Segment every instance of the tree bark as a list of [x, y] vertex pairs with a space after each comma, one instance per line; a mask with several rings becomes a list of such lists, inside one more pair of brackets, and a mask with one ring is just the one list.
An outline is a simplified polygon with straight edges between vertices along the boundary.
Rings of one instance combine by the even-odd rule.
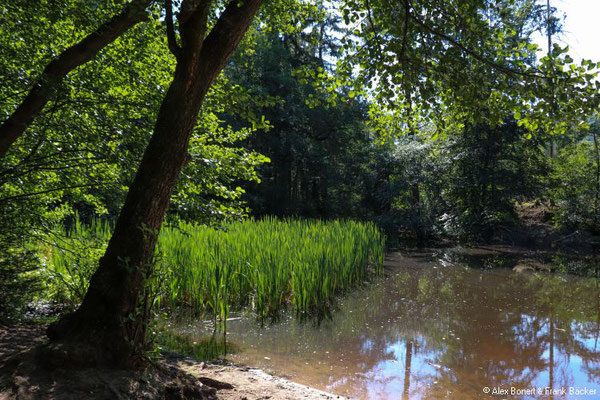
[[598, 137], [598, 131], [600, 127], [595, 127], [593, 133], [592, 131], [594, 145], [595, 165], [596, 169], [595, 174], [594, 206], [593, 227], [594, 231], [596, 232], [600, 231], [600, 147]]
[[31, 124], [36, 116], [40, 113], [49, 100], [53, 91], [70, 71], [88, 62], [101, 50], [138, 23], [147, 19], [146, 9], [152, 0], [136, 0], [131, 3], [119, 14], [115, 16], [79, 42], [63, 51], [60, 55], [49, 63], [29, 92], [17, 108], [0, 126], [0, 157], [4, 156], [10, 147], [25, 131]]
[[130, 189], [106, 251], [90, 283], [89, 289], [79, 309], [49, 327], [48, 335], [53, 343], [70, 345], [78, 355], [87, 352], [85, 364], [135, 367], [140, 355], [128, 322], [135, 313], [146, 281], [152, 272], [152, 259], [158, 234], [180, 171], [188, 160], [188, 143], [204, 98], [214, 80], [222, 70], [248, 28], [261, 3], [261, 0], [232, 1], [221, 15], [209, 35], [204, 38], [211, 1], [183, 1], [178, 18], [182, 44], [173, 80], [162, 102], [152, 136]]

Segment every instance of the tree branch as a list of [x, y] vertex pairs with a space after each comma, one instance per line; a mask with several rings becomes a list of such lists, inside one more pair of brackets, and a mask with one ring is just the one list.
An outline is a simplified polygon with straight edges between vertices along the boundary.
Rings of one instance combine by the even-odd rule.
[[365, 0], [365, 5], [367, 9], [367, 18], [372, 29], [374, 34], [375, 41], [377, 46], [377, 49], [380, 55], [382, 54], [382, 48], [380, 40], [379, 33], [375, 24], [373, 20], [372, 15], [371, 7], [369, 1], [370, 0]]
[[59, 191], [79, 188], [90, 187], [96, 187], [109, 186], [114, 183], [99, 184], [101, 183], [92, 183], [88, 184], [85, 184], [56, 188], [35, 192], [27, 193], [0, 198], [0, 203], [6, 202], [12, 200], [35, 196]]
[[187, 54], [199, 54], [203, 43], [204, 37], [206, 33], [208, 21], [208, 17], [212, 2], [212, 0], [183, 0], [178, 17], [179, 27], [181, 42], [181, 47], [191, 49], [191, 52], [181, 52]]
[[220, 72], [235, 50], [249, 27], [256, 13], [262, 4], [262, 0], [231, 0], [227, 6], [211, 31], [204, 41], [202, 52], [200, 56], [205, 71], [209, 74], [210, 82], [212, 82]]
[[[503, 65], [497, 63], [482, 54], [467, 47], [452, 37], [430, 26], [415, 16], [414, 13], [409, 13], [409, 18], [427, 31], [436, 36], [456, 47], [463, 51], [474, 58], [490, 66], [495, 69], [508, 74], [518, 75], [531, 78], [544, 78], [541, 75], [516, 69]], [[409, 0], [408, 4], [410, 4]]]
[[168, 45], [169, 49], [173, 55], [177, 58], [179, 58], [181, 51], [181, 49], [178, 44], [174, 27], [173, 21], [172, 0], [165, 0], [165, 10], [166, 14], [165, 18], [166, 24]]
[[404, 22], [402, 42], [401, 49], [399, 56], [398, 55], [399, 60], [403, 60], [406, 48], [409, 25], [410, 13], [410, 6], [406, 0], [403, 0], [404, 10], [405, 13], [404, 18]]

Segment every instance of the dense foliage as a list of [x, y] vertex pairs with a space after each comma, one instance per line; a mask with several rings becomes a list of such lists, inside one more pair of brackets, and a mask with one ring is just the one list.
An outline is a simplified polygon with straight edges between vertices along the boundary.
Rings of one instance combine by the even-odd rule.
[[485, 238], [490, 238], [498, 227], [515, 221], [514, 202], [534, 198], [540, 195], [547, 172], [547, 160], [542, 146], [537, 138], [526, 139], [523, 131], [513, 121], [498, 127], [482, 126], [470, 127], [454, 135], [450, 135], [443, 147], [448, 168], [445, 176], [446, 201], [449, 206], [448, 217], [445, 222], [450, 233], [470, 236], [481, 235]]
[[[311, 83], [297, 71], [298, 66], [312, 64], [316, 68], [323, 64], [323, 51], [303, 37], [270, 35], [257, 41], [253, 56], [244, 58], [253, 68], [246, 68], [244, 63], [233, 64], [229, 72], [232, 81], [249, 88], [255, 95], [272, 100], [256, 110], [269, 122], [270, 128], [253, 134], [243, 142], [244, 146], [268, 157], [272, 162], [258, 167], [262, 183], [250, 185], [246, 198], [255, 215], [300, 216], [328, 218], [361, 215], [361, 191], [355, 187], [357, 177], [377, 151], [373, 148], [374, 137], [365, 124], [367, 118], [365, 105], [355, 100], [333, 101], [333, 94], [316, 91]], [[241, 123], [231, 115], [226, 115], [235, 124]]]
[[[191, 136], [184, 166], [173, 192], [167, 214], [171, 226], [159, 239], [158, 276], [172, 285], [158, 296], [171, 307], [183, 304], [212, 311], [225, 319], [229, 307], [251, 306], [262, 319], [275, 315], [285, 304], [300, 314], [329, 309], [334, 295], [367, 279], [369, 262], [380, 263], [382, 239], [372, 223], [326, 222], [346, 218], [374, 222], [390, 235], [414, 238], [420, 242], [437, 237], [466, 240], [491, 240], [503, 226], [520, 224], [514, 207], [520, 202], [542, 199], [550, 202], [556, 228], [600, 231], [600, 163], [597, 126], [587, 120], [598, 112], [597, 64], [587, 60], [576, 66], [565, 48], [556, 45], [541, 57], [531, 35], [547, 23], [537, 2], [530, 0], [473, 1], [347, 1], [334, 3], [275, 2], [264, 9], [229, 62], [210, 87]], [[153, 1], [147, 20], [125, 32], [92, 59], [69, 73], [50, 93], [48, 104], [0, 162], [0, 287], [0, 305], [8, 304], [18, 315], [35, 295], [35, 276], [51, 279], [45, 295], [77, 307], [88, 289], [88, 282], [98, 265], [149, 141], [179, 58], [167, 36], [166, 10]], [[128, 2], [10, 1], [0, 7], [0, 122], [8, 119], [49, 61], [91, 32]], [[236, 222], [248, 216], [263, 217], [300, 217], [299, 221]], [[210, 26], [218, 20], [223, 2], [215, 2], [208, 18]], [[306, 222], [303, 218], [319, 218], [321, 222]]]
[[599, 129], [597, 119], [590, 131], [581, 132], [573, 137], [566, 139], [564, 144], [559, 148], [558, 155], [552, 162], [552, 184], [549, 189], [549, 194], [556, 206], [555, 221], [558, 225], [571, 229], [586, 229], [595, 233], [600, 233], [600, 150], [598, 141]]
[[[151, 133], [156, 114], [174, 68], [173, 57], [166, 48], [162, 24], [157, 21], [140, 25], [119, 39], [92, 61], [68, 76], [54, 100], [21, 142], [5, 157], [0, 160], [0, 201], [8, 207], [19, 207], [23, 215], [50, 212], [64, 216], [76, 209], [83, 215], [117, 215], [142, 153]], [[231, 108], [236, 99], [222, 88], [230, 86], [224, 76], [213, 88], [199, 122], [189, 151], [194, 163], [189, 163], [174, 195], [172, 209], [180, 214], [203, 222], [214, 221], [246, 214], [239, 200], [241, 189], [233, 182], [258, 179], [254, 171], [255, 166], [268, 160], [261, 156], [229, 145], [243, 139], [254, 130], [249, 123], [235, 131], [221, 123], [215, 114]], [[16, 53], [21, 59], [9, 56], [14, 44], [27, 41], [30, 25], [22, 24], [10, 29], [0, 44], [3, 57], [17, 65], [33, 62], [26, 52]], [[18, 70], [5, 64], [7, 75], [0, 85], [3, 102], [0, 109], [7, 111], [14, 107], [16, 85], [8, 73]], [[66, 36], [75, 28], [76, 21], [63, 21]], [[40, 10], [23, 10], [25, 17], [35, 17]], [[57, 5], [48, 4], [48, 13], [57, 9]], [[122, 58], [122, 54], [128, 54], [135, 62]], [[49, 33], [41, 37], [57, 36]]]

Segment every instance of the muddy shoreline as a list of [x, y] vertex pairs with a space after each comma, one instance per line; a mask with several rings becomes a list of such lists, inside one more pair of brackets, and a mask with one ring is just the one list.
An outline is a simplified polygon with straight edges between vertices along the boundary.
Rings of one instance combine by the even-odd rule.
[[36, 364], [34, 347], [45, 344], [47, 340], [44, 333], [45, 325], [31, 323], [0, 327], [0, 400], [17, 399], [142, 399], [146, 400], [159, 399], [192, 399], [261, 400], [270, 399], [293, 400], [299, 399], [316, 400], [345, 399], [343, 397], [331, 394], [275, 376], [268, 374], [262, 370], [228, 363], [219, 364], [207, 363], [165, 351], [146, 370], [138, 372], [96, 369], [74, 370], [47, 370]]

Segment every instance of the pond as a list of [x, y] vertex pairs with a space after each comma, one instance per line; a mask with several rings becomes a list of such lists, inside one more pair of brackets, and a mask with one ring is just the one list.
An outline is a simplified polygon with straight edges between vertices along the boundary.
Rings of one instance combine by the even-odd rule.
[[[497, 260], [499, 256], [464, 258], [450, 257], [448, 252], [427, 251], [408, 255], [394, 254], [387, 256], [385, 277], [343, 298], [332, 318], [318, 325], [288, 317], [278, 323], [261, 328], [252, 317], [233, 318], [228, 324], [228, 339], [242, 349], [228, 358], [232, 361], [260, 368], [295, 381], [337, 394], [359, 399], [415, 399], [522, 398], [527, 399], [600, 398], [600, 287], [597, 280], [561, 274], [514, 272], [509, 268], [498, 268], [481, 260]], [[208, 334], [205, 325], [199, 322], [178, 325], [179, 332], [200, 338]]]

